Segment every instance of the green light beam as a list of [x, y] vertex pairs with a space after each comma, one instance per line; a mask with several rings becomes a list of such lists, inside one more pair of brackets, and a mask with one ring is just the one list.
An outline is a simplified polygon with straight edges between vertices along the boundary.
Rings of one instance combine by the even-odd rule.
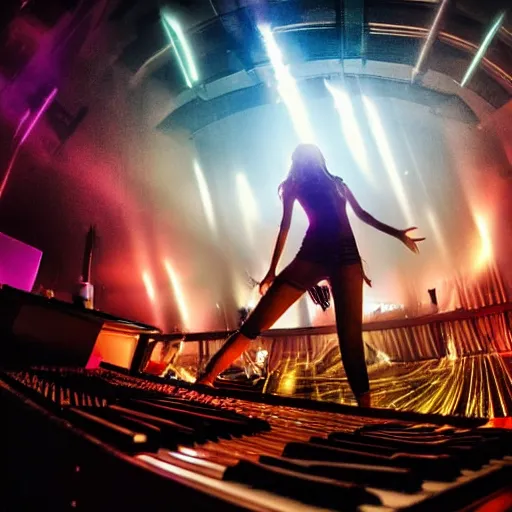
[[189, 88], [192, 88], [192, 83], [190, 79], [185, 65], [182, 59], [177, 47], [175, 43], [166, 19], [162, 17], [162, 24], [167, 35], [169, 40], [171, 43], [175, 52], [180, 67], [185, 79], [186, 83]]
[[461, 87], [464, 87], [471, 78], [475, 71], [478, 65], [484, 56], [494, 37], [500, 28], [505, 18], [505, 11], [497, 19], [485, 37], [479, 49], [478, 49], [461, 82]]
[[189, 74], [192, 82], [197, 82], [199, 79], [198, 73], [194, 61], [191, 49], [181, 27], [177, 21], [164, 15], [167, 22], [177, 36], [179, 42], [184, 54], [188, 69]]

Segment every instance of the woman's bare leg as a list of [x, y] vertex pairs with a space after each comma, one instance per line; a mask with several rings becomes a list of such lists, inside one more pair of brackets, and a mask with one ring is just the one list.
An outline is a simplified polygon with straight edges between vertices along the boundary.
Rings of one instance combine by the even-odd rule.
[[365, 360], [364, 347], [362, 335], [363, 276], [361, 266], [357, 264], [339, 267], [330, 278], [336, 318], [338, 336], [342, 360], [349, 384], [360, 406], [370, 406], [369, 381]]
[[[285, 282], [278, 277], [257, 305], [241, 328], [241, 332], [237, 331], [230, 336], [222, 347], [212, 358], [208, 363], [203, 373], [197, 382], [204, 385], [212, 385], [218, 375], [222, 372], [246, 350], [261, 331], [269, 329], [286, 311], [292, 305], [300, 298], [304, 291]], [[250, 337], [242, 333], [247, 333]]]

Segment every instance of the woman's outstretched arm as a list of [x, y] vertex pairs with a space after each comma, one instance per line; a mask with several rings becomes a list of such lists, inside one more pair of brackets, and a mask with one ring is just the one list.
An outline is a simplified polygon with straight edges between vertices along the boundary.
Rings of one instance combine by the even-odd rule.
[[372, 215], [362, 208], [346, 184], [342, 183], [341, 185], [342, 189], [341, 191], [353, 209], [356, 215], [364, 222], [380, 231], [396, 238], [403, 242], [413, 253], [420, 253], [417, 243], [426, 239], [424, 238], [411, 238], [408, 234], [408, 232], [418, 228], [413, 227], [402, 230], [397, 229], [382, 222], [374, 218]]
[[293, 208], [295, 197], [292, 191], [286, 186], [284, 186], [282, 191], [283, 209], [282, 218], [269, 270], [267, 274], [260, 284], [260, 291], [263, 295], [275, 278], [276, 269], [286, 242], [292, 220]]

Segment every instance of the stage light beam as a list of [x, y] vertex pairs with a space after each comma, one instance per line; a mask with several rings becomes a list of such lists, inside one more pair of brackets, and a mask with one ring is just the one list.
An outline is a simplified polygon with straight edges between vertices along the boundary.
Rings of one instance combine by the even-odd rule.
[[212, 198], [209, 189], [209, 187], [201, 167], [197, 161], [194, 161], [193, 165], [194, 169], [194, 173], [196, 178], [199, 190], [201, 200], [203, 207], [204, 212], [209, 226], [213, 233], [216, 234], [217, 228]]
[[182, 287], [180, 281], [169, 260], [164, 260], [164, 266], [168, 275], [174, 294], [175, 299], [177, 303], [181, 318], [183, 326], [187, 330], [190, 326], [190, 319], [187, 305]]
[[144, 271], [142, 275], [142, 279], [146, 290], [146, 292], [149, 298], [152, 303], [155, 303], [156, 299], [156, 294], [154, 286], [151, 278], [148, 272]]
[[199, 77], [190, 46], [186, 38], [180, 25], [176, 20], [165, 13], [162, 13], [162, 23], [165, 31], [172, 45], [178, 60], [179, 65], [185, 78], [188, 87], [192, 88], [194, 83], [199, 82]]
[[246, 174], [239, 172], [236, 176], [236, 183], [240, 208], [245, 230], [250, 244], [254, 246], [255, 240], [254, 228], [258, 222], [258, 207], [251, 187]]
[[460, 85], [463, 87], [466, 85], [473, 75], [478, 65], [484, 56], [487, 50], [495, 36], [499, 30], [504, 21], [505, 17], [505, 13], [501, 13], [491, 27], [489, 31], [486, 35], [481, 45], [478, 49], [463, 78]]
[[354, 159], [365, 176], [370, 181], [374, 181], [371, 174], [365, 144], [355, 115], [353, 106], [349, 96], [346, 92], [330, 85], [327, 80], [324, 80], [324, 84], [334, 100], [335, 106], [339, 116], [343, 133], [348, 145]]
[[370, 127], [380, 155], [382, 159], [393, 189], [400, 207], [408, 224], [413, 225], [413, 217], [403, 184], [398, 171], [385, 131], [378, 112], [373, 102], [367, 97], [363, 95], [362, 99], [367, 114]]
[[450, 260], [446, 242], [440, 227], [437, 217], [429, 207], [426, 211], [426, 217], [432, 231], [434, 235], [434, 238], [442, 254], [445, 261], [447, 262]]
[[289, 70], [288, 66], [284, 64], [283, 56], [271, 29], [268, 25], [260, 25], [258, 28], [262, 36], [269, 59], [272, 66], [277, 83], [277, 89], [281, 98], [286, 106], [297, 134], [303, 143], [314, 143], [315, 139], [313, 130], [309, 121], [307, 111], [303, 102], [296, 82]]
[[[32, 119], [27, 128], [21, 137], [13, 152], [6, 170], [2, 181], [0, 185], [0, 198], [2, 197], [19, 152], [42, 116], [47, 110], [58, 93], [58, 89], [54, 88], [43, 102], [43, 103]], [[23, 117], [18, 126], [15, 136], [17, 135], [22, 125], [27, 121], [29, 114], [26, 113]]]

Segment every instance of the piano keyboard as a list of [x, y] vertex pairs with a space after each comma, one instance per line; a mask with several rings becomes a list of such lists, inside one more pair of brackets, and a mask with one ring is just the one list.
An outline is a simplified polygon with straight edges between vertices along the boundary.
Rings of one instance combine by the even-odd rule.
[[155, 475], [177, 481], [202, 495], [206, 509], [211, 498], [241, 510], [297, 511], [358, 510], [366, 512], [475, 510], [479, 503], [500, 492], [501, 505], [492, 511], [512, 509], [512, 431], [483, 427], [481, 421], [342, 407], [316, 406], [287, 399], [247, 396], [236, 392], [207, 390], [138, 378], [107, 370], [40, 369], [6, 373], [1, 377], [5, 384], [88, 435]]

